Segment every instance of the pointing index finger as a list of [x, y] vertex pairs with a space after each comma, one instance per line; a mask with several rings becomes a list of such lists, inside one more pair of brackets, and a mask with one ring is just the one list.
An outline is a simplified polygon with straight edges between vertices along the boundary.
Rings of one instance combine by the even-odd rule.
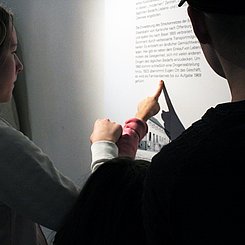
[[157, 101], [162, 92], [163, 86], [163, 82], [164, 84], [163, 80], [160, 80], [157, 90], [153, 96]]

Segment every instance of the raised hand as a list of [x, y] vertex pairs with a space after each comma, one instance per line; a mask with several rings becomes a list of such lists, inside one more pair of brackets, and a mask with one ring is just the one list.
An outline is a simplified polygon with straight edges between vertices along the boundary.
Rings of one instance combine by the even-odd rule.
[[91, 144], [97, 141], [105, 140], [114, 142], [115, 143], [117, 142], [122, 133], [122, 127], [121, 125], [114, 122], [112, 122], [108, 119], [97, 119], [94, 124], [93, 132], [92, 133], [90, 137]]
[[158, 99], [162, 92], [163, 86], [163, 81], [161, 80], [158, 85], [157, 89], [154, 95], [152, 96], [150, 96], [141, 101], [138, 105], [137, 111], [135, 117], [140, 119], [146, 121], [150, 118], [158, 113], [160, 109], [160, 106], [158, 102]]

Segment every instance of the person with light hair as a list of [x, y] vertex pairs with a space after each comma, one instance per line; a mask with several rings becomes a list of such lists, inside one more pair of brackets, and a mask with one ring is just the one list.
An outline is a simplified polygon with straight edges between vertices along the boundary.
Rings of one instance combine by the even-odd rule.
[[[57, 230], [75, 202], [79, 194], [80, 188], [76, 185], [68, 178], [59, 172], [55, 167], [51, 159], [37, 146], [27, 137], [21, 132], [12, 127], [6, 120], [0, 117], [0, 245], [43, 245], [47, 244], [46, 239], [40, 227], [42, 225], [53, 230]], [[17, 53], [18, 41], [15, 28], [13, 22], [13, 14], [6, 6], [0, 5], [0, 103], [4, 103], [10, 101], [16, 80], [23, 67]]]

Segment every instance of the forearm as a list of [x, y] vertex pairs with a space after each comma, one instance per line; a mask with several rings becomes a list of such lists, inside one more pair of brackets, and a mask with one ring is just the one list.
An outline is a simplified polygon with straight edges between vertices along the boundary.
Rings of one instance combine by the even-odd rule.
[[0, 201], [4, 203], [22, 215], [29, 217], [33, 221], [51, 229], [57, 230], [61, 224], [61, 223], [74, 204], [79, 194], [79, 188], [68, 178], [60, 173], [54, 166], [51, 160], [32, 142], [20, 132], [9, 127], [4, 127], [0, 126], [0, 150], [1, 154], [0, 175]]
[[126, 156], [131, 158], [134, 159], [138, 148], [139, 143], [146, 134], [148, 131], [148, 127], [146, 123], [142, 120], [135, 118], [131, 118], [125, 122], [125, 124], [123, 128], [123, 132], [121, 137], [117, 143], [117, 145], [119, 149], [119, 156]]

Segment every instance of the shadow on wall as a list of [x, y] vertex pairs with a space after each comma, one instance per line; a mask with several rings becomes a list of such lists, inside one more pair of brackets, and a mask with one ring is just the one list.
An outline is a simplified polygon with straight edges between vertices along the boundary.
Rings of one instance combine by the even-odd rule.
[[165, 131], [168, 136], [171, 140], [173, 140], [179, 136], [185, 129], [176, 112], [169, 96], [165, 84], [163, 87], [163, 93], [168, 107], [168, 111], [166, 111], [162, 110], [161, 116], [164, 123]]

